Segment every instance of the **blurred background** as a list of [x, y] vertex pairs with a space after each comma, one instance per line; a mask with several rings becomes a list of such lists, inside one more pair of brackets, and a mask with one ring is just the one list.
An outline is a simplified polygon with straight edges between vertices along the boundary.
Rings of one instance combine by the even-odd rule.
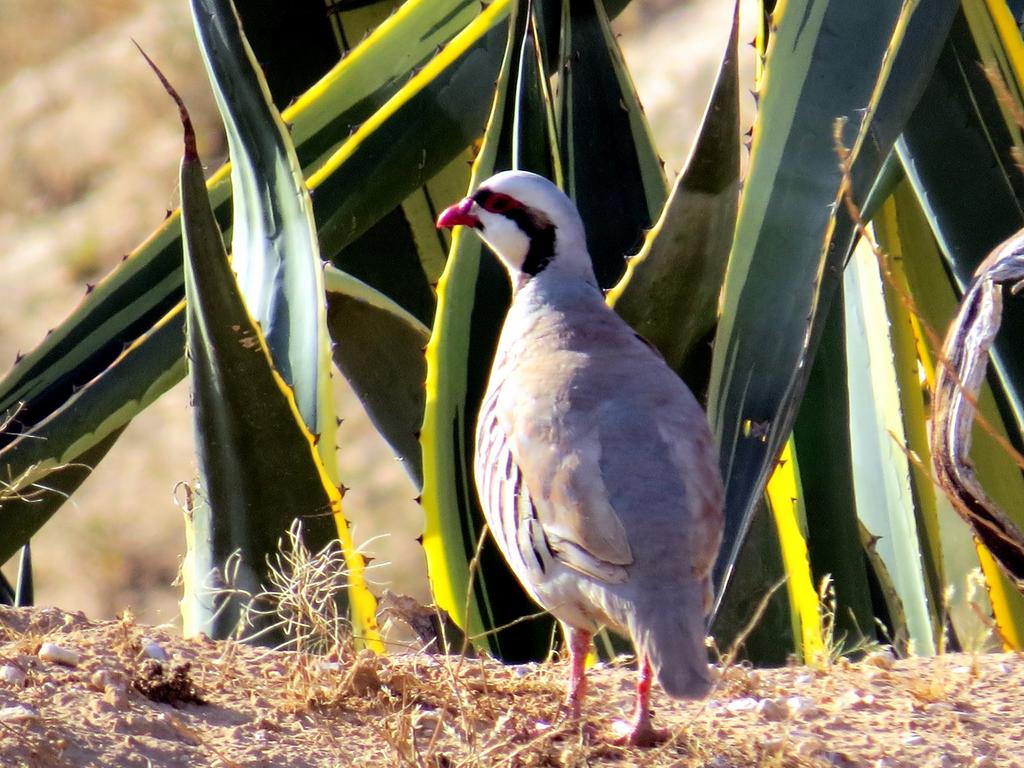
[[[0, 5], [0, 280], [5, 295], [0, 303], [0, 371], [5, 372], [19, 354], [28, 351], [73, 309], [82, 296], [160, 223], [178, 203], [177, 168], [181, 150], [181, 130], [174, 107], [131, 43], [135, 39], [159, 65], [185, 99], [198, 132], [200, 153], [211, 172], [224, 160], [226, 145], [193, 36], [186, 0], [52, 0], [4, 0]], [[195, 471], [187, 382], [182, 382], [136, 419], [81, 489], [32, 542], [37, 604], [83, 611], [94, 619], [110, 618], [128, 606], [142, 622], [178, 624], [176, 575], [184, 550], [183, 524], [175, 496], [176, 483], [191, 480]], [[699, 122], [728, 33], [733, 4], [722, 0], [635, 0], [614, 24], [671, 178], [680, 170]], [[374, 583], [429, 601], [422, 551], [415, 540], [423, 525], [414, 489], [368, 422], [354, 397], [339, 379], [339, 467], [346, 487], [345, 513], [354, 523], [354, 538], [374, 560]], [[741, 40], [753, 39], [753, 2], [743, 1]], [[741, 46], [747, 82], [751, 80], [753, 49]], [[743, 126], [752, 120], [753, 98], [742, 96]], [[12, 580], [16, 565], [12, 560], [2, 570]]]

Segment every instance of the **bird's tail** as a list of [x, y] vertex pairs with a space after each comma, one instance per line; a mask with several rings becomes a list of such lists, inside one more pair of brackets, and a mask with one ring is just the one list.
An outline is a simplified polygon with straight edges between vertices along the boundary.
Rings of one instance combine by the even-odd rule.
[[656, 600], [646, 600], [635, 612], [635, 625], [630, 627], [633, 639], [639, 653], [646, 657], [665, 692], [673, 698], [690, 699], [704, 698], [712, 687], [706, 643], [706, 589], [704, 583], [692, 581], [686, 585], [667, 594], [663, 590]]

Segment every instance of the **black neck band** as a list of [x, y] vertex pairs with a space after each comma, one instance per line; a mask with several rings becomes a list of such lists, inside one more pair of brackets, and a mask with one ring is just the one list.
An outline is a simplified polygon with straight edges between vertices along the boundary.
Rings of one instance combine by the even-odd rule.
[[540, 273], [550, 262], [554, 256], [556, 229], [554, 225], [546, 221], [539, 221], [525, 209], [513, 209], [504, 215], [513, 220], [529, 239], [530, 245], [526, 256], [520, 269], [523, 274], [533, 277]]

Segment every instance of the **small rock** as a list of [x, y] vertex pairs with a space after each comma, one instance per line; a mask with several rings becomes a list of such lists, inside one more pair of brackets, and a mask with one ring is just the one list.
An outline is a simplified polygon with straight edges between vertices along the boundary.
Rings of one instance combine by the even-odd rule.
[[151, 638], [143, 637], [141, 641], [141, 646], [142, 654], [149, 658], [162, 662], [166, 662], [170, 659], [169, 655], [164, 648]]
[[128, 708], [128, 700], [127, 689], [120, 687], [110, 687], [104, 694], [104, 701], [108, 703], [111, 707], [118, 710], [122, 710]]
[[0, 669], [0, 681], [18, 687], [22, 687], [26, 684], [27, 678], [25, 672], [17, 666], [12, 664], [4, 664]]
[[758, 707], [758, 700], [751, 697], [745, 697], [729, 702], [725, 707], [729, 712], [734, 713], [753, 711]]
[[16, 705], [0, 708], [0, 721], [5, 723], [34, 721], [40, 719], [40, 714], [35, 708], [28, 705], [19, 704]]
[[821, 714], [821, 711], [813, 700], [807, 697], [799, 696], [791, 696], [786, 699], [785, 704], [791, 717], [796, 718], [815, 717]]
[[864, 659], [865, 664], [887, 670], [891, 670], [896, 662], [896, 658], [891, 649], [886, 648], [873, 652], [867, 655]]
[[80, 655], [77, 651], [70, 649], [48, 642], [41, 643], [41, 645], [37, 655], [41, 660], [75, 668], [80, 662]]
[[786, 740], [778, 738], [770, 738], [761, 742], [760, 745], [766, 755], [774, 756], [782, 753], [786, 745]]
[[904, 736], [900, 741], [906, 746], [917, 746], [924, 743], [924, 739], [920, 734], [911, 733]]
[[128, 701], [127, 682], [121, 674], [107, 669], [103, 669], [95, 671], [90, 678], [90, 686], [104, 694], [103, 700], [106, 710], [122, 710], [128, 708]]
[[106, 669], [101, 669], [94, 672], [90, 677], [90, 684], [95, 690], [102, 691], [118, 685], [124, 685], [124, 681], [122, 677], [113, 671]]
[[826, 747], [825, 743], [817, 737], [812, 736], [801, 741], [796, 745], [795, 752], [798, 757], [811, 757], [821, 752], [825, 751]]
[[990, 756], [976, 756], [971, 763], [971, 768], [996, 768], [996, 764]]
[[769, 699], [764, 699], [757, 703], [756, 708], [757, 713], [764, 719], [771, 722], [778, 722], [786, 720], [789, 715], [789, 710], [785, 705], [775, 700]]
[[886, 757], [880, 757], [872, 764], [872, 768], [896, 768], [897, 764], [892, 758]]
[[869, 693], [864, 693], [855, 689], [853, 689], [846, 692], [839, 697], [836, 702], [837, 706], [844, 709], [849, 708], [863, 708], [874, 703], [875, 699], [874, 695]]
[[805, 673], [796, 677], [794, 681], [796, 685], [807, 685], [813, 682], [815, 679], [814, 675]]

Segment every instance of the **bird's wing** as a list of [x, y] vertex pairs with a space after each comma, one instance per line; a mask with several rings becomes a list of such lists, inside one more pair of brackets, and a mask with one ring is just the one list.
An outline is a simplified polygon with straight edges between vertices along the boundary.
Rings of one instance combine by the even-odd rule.
[[551, 551], [567, 566], [605, 582], [616, 583], [627, 580], [626, 566], [633, 562], [633, 555], [621, 520], [612, 506], [601, 468], [601, 449], [598, 423], [587, 433], [559, 439], [552, 434], [551, 424], [542, 419], [534, 419], [517, 408], [516, 423], [507, 425], [514, 461], [533, 502], [534, 517], [539, 523]]
[[[721, 488], [707, 424], [700, 407], [668, 370], [648, 369], [649, 377], [636, 373], [649, 357], [645, 349], [633, 365], [591, 367], [584, 376], [567, 378], [562, 388], [552, 392], [533, 391], [531, 401], [510, 403], [501, 418], [510, 438], [511, 453], [532, 500], [536, 516], [555, 555], [569, 567], [610, 583], [625, 582], [639, 542], [645, 559], [662, 555], [686, 559], [696, 574], [703, 574], [710, 565], [720, 526]], [[527, 370], [522, 372], [535, 381], [544, 379]]]

